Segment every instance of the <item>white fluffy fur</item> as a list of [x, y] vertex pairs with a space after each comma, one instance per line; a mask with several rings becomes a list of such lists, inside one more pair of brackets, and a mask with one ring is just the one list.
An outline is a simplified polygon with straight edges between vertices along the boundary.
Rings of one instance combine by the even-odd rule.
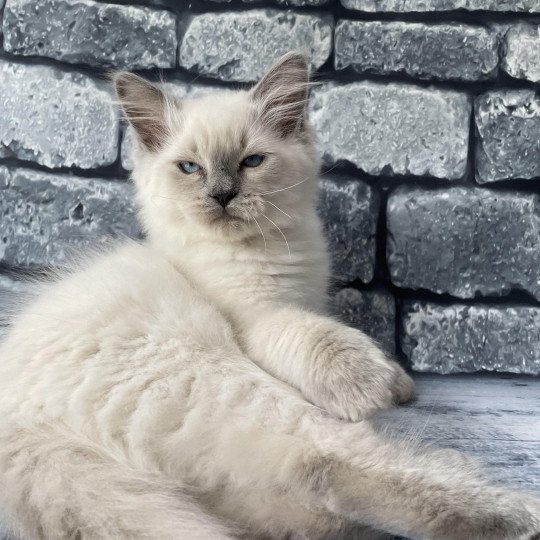
[[[141, 136], [133, 175], [147, 238], [143, 244], [128, 243], [40, 289], [36, 299], [16, 317], [0, 352], [0, 506], [15, 536], [26, 539], [154, 539], [216, 540], [230, 538], [385, 538], [384, 531], [422, 539], [481, 540], [528, 538], [540, 530], [540, 510], [537, 500], [489, 486], [461, 455], [443, 451], [421, 451], [380, 437], [363, 418], [377, 408], [409, 399], [414, 391], [409, 377], [364, 335], [325, 316], [328, 260], [315, 207], [318, 161], [299, 97], [305, 94], [307, 75], [304, 59], [292, 53], [280, 61], [255, 90], [175, 104], [134, 76], [119, 74], [115, 83], [128, 115]], [[209, 191], [235, 182], [242, 187], [225, 211], [209, 196]], [[244, 156], [255, 153], [266, 155], [262, 165], [251, 169], [239, 167]], [[177, 168], [181, 159], [201, 164], [202, 172], [187, 176]]]

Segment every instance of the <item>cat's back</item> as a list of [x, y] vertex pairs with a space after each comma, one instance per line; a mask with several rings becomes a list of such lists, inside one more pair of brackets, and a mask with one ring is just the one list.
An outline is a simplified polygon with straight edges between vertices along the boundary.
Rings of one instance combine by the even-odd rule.
[[21, 336], [31, 333], [37, 341], [52, 333], [58, 336], [82, 336], [95, 337], [112, 325], [120, 318], [125, 321], [137, 315], [141, 309], [151, 310], [153, 304], [158, 298], [176, 290], [183, 285], [183, 278], [167, 261], [145, 245], [131, 242], [118, 247], [113, 251], [96, 255], [93, 260], [78, 264], [78, 269], [66, 272], [57, 279], [50, 281], [36, 284], [30, 297], [34, 298], [14, 316], [12, 329], [8, 336], [7, 345], [13, 346], [15, 342], [21, 342]]
[[73, 388], [84, 388], [86, 379], [103, 380], [104, 385], [125, 379], [161, 360], [168, 361], [164, 351], [179, 347], [194, 338], [193, 325], [223, 324], [211, 308], [191, 287], [183, 275], [150, 247], [129, 242], [108, 254], [100, 255], [90, 264], [52, 283], [39, 285], [34, 299], [14, 318], [12, 327], [0, 347], [0, 407], [4, 410], [17, 407], [24, 397], [43, 404], [56, 396], [58, 407]]

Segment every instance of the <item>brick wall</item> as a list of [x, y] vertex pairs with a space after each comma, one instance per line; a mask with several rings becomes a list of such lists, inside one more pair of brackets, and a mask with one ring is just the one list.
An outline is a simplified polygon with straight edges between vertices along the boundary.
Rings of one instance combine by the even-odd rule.
[[0, 53], [0, 308], [7, 292], [21, 289], [16, 277], [49, 265], [63, 265], [73, 248], [80, 250], [113, 236], [137, 236], [128, 176], [132, 135], [121, 123], [104, 76], [111, 67], [134, 70], [156, 80], [162, 72], [171, 91], [182, 97], [254, 82], [276, 57], [290, 49], [307, 50], [321, 86], [314, 92], [310, 115], [318, 131], [324, 160], [321, 207], [333, 253], [337, 311], [351, 323], [365, 329], [416, 369], [446, 373], [481, 369], [540, 373], [540, 214], [538, 198], [540, 171], [540, 0], [325, 0], [141, 1], [136, 5], [79, 0], [6, 0], [2, 13], [3, 44]]

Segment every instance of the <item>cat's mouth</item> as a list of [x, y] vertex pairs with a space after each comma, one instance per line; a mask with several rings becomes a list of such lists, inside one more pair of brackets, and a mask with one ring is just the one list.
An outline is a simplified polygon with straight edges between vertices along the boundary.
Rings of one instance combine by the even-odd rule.
[[227, 207], [225, 208], [214, 209], [211, 213], [210, 218], [213, 223], [238, 223], [246, 221], [245, 217], [240, 214], [236, 208], [232, 207]]
[[245, 225], [247, 226], [253, 223], [254, 220], [264, 209], [262, 201], [255, 197], [249, 197], [245, 196], [239, 197], [232, 201], [224, 207], [220, 205], [206, 206], [206, 218], [211, 225], [225, 227], [229, 226], [236, 229]]

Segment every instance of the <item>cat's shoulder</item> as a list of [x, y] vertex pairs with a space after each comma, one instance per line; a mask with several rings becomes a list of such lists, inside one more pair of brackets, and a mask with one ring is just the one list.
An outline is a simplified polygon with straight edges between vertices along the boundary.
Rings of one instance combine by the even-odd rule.
[[28, 281], [24, 297], [26, 306], [33, 301], [52, 302], [54, 298], [89, 299], [89, 297], [99, 297], [102, 302], [108, 297], [112, 299], [127, 289], [148, 285], [152, 282], [171, 282], [178, 278], [178, 270], [164, 257], [147, 244], [129, 240], [115, 245], [110, 245], [105, 248], [93, 249], [81, 256], [75, 258], [59, 269], [53, 269], [42, 276]]

